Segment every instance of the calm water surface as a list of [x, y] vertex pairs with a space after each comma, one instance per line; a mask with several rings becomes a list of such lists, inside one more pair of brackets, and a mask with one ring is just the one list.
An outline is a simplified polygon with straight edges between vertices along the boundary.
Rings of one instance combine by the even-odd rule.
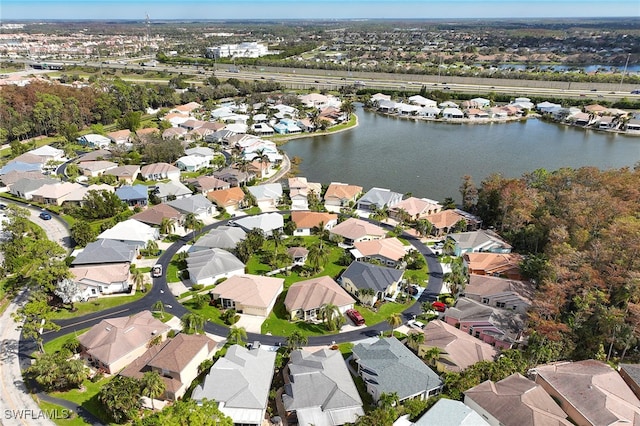
[[460, 198], [458, 190], [462, 175], [470, 174], [478, 186], [486, 176], [496, 172], [508, 177], [516, 177], [539, 168], [553, 170], [563, 167], [597, 166], [602, 169], [609, 168], [631, 167], [640, 160], [640, 138], [578, 129], [548, 123], [532, 118], [524, 122], [457, 125], [392, 118], [358, 109], [359, 127], [333, 135], [292, 140], [281, 147], [291, 157], [298, 156], [303, 159], [299, 173], [312, 181], [326, 183], [337, 181], [361, 185], [366, 189], [374, 186], [385, 187], [403, 193], [410, 192], [417, 196], [441, 200], [447, 197]]

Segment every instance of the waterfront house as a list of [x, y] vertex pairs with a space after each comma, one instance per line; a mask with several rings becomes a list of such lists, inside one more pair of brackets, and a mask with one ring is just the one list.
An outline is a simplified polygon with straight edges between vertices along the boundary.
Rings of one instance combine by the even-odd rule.
[[459, 256], [464, 253], [477, 252], [506, 253], [510, 253], [513, 247], [505, 241], [496, 233], [490, 230], [475, 230], [477, 231], [462, 232], [449, 234], [447, 238], [452, 239], [455, 243], [454, 255]]
[[335, 305], [338, 309], [341, 315], [345, 315], [346, 311], [353, 308], [355, 301], [338, 283], [328, 276], [319, 277], [297, 282], [291, 285], [288, 290], [284, 301], [284, 305], [292, 320], [303, 320], [307, 321], [319, 319], [322, 307], [326, 305]]
[[260, 426], [264, 423], [268, 402], [269, 392], [274, 372], [276, 352], [264, 350], [258, 346], [250, 349], [237, 345], [232, 345], [227, 351], [224, 357], [218, 359], [204, 379], [203, 383], [195, 387], [191, 398], [199, 403], [204, 399], [217, 402], [221, 412], [230, 417], [235, 425], [243, 425]]
[[415, 95], [408, 98], [409, 102], [422, 107], [424, 108], [427, 107], [437, 107], [437, 102], [433, 100], [424, 97], [420, 95]]
[[517, 280], [521, 279], [520, 264], [522, 260], [522, 256], [514, 253], [486, 253], [464, 253], [464, 259], [467, 265], [470, 274], [487, 275], [504, 277]]
[[441, 112], [441, 109], [437, 107], [432, 107], [428, 106], [420, 109], [416, 114], [420, 116], [434, 119], [438, 117]]
[[174, 181], [179, 181], [180, 177], [180, 170], [176, 167], [170, 164], [166, 163], [153, 163], [148, 165], [141, 167], [140, 174], [144, 180], [150, 180], [155, 181], [164, 180], [168, 179]]
[[274, 230], [281, 230], [284, 226], [284, 220], [282, 214], [273, 212], [274, 213], [266, 213], [258, 215], [246, 216], [235, 220], [234, 224], [242, 228], [247, 232], [249, 232], [254, 229], [259, 229], [263, 232], [265, 236], [271, 236]]
[[294, 236], [308, 236], [312, 235], [313, 229], [321, 226], [326, 230], [331, 230], [337, 223], [338, 215], [336, 214], [320, 212], [300, 211], [291, 211], [291, 220], [295, 223], [296, 227], [293, 233]]
[[382, 113], [393, 113], [397, 112], [398, 104], [397, 102], [389, 100], [383, 99], [377, 101], [377, 110]]
[[392, 96], [380, 93], [377, 93], [371, 96], [371, 100], [374, 104], [379, 105], [379, 102], [382, 101], [390, 101]]
[[296, 122], [292, 119], [288, 118], [283, 118], [273, 126], [274, 131], [279, 134], [294, 134], [302, 132], [301, 128], [297, 126]]
[[425, 216], [425, 217], [433, 226], [433, 233], [438, 236], [447, 234], [454, 230], [458, 224], [464, 223], [465, 227], [464, 231], [471, 231], [479, 228], [481, 224], [481, 220], [480, 219], [461, 210], [457, 209], [451, 210], [444, 210]]
[[251, 125], [251, 130], [256, 134], [262, 136], [267, 136], [275, 134], [275, 130], [266, 123], [255, 123]]
[[264, 317], [268, 317], [272, 310], [279, 295], [284, 290], [284, 279], [280, 278], [246, 274], [235, 274], [217, 285], [211, 292], [213, 299], [219, 302], [222, 309], [234, 309], [239, 313], [256, 316]]
[[282, 400], [287, 414], [295, 412], [298, 425], [317, 425], [336, 426], [356, 423], [359, 417], [364, 416], [363, 404], [355, 384], [339, 351], [321, 349], [313, 353], [299, 349], [293, 351], [290, 356], [290, 361], [284, 373], [285, 385]]
[[401, 202], [404, 195], [387, 189], [374, 187], [365, 193], [356, 203], [357, 209], [369, 212], [375, 212], [376, 209], [391, 208]]
[[424, 198], [409, 197], [390, 208], [390, 216], [397, 220], [401, 220], [401, 211], [407, 212], [409, 220], [414, 221], [424, 218], [429, 215], [442, 211], [442, 205], [436, 201]]
[[214, 248], [224, 249], [230, 251], [234, 249], [239, 242], [243, 241], [246, 237], [246, 233], [242, 228], [222, 225], [213, 229], [198, 239], [189, 250], [189, 252], [199, 251]]
[[530, 282], [482, 275], [470, 274], [469, 282], [465, 287], [464, 294], [467, 298], [472, 299], [487, 305], [522, 313], [526, 313], [531, 305], [535, 291], [535, 285]]
[[328, 187], [324, 196], [325, 206], [328, 208], [337, 208], [345, 206], [356, 201], [358, 197], [362, 192], [363, 188], [361, 186], [353, 185], [337, 182], [332, 182]]
[[354, 248], [350, 251], [355, 260], [368, 262], [372, 261], [376, 261], [383, 265], [390, 267], [398, 267], [403, 266], [403, 260], [410, 246], [406, 246], [395, 237], [368, 241], [354, 242]]
[[506, 378], [497, 382], [488, 380], [464, 392], [464, 403], [479, 414], [493, 426], [501, 425], [506, 426], [570, 426], [574, 424], [568, 420], [566, 414], [542, 387], [518, 373], [514, 373]]
[[563, 107], [559, 104], [554, 103], [546, 101], [545, 101], [540, 103], [536, 104], [536, 108], [540, 113], [545, 114], [550, 114], [561, 109]]
[[536, 383], [546, 390], [559, 404], [575, 424], [583, 426], [613, 425], [618, 426], [636, 424], [640, 418], [640, 401], [617, 372], [605, 362], [593, 360], [585, 360], [574, 362], [560, 362], [548, 365], [537, 366], [530, 371]]
[[132, 185], [125, 185], [120, 187], [115, 190], [115, 194], [124, 202], [130, 207], [137, 206], [146, 206], [148, 203], [148, 187], [142, 184]]
[[241, 208], [244, 204], [245, 194], [240, 187], [236, 186], [227, 189], [215, 190], [207, 193], [207, 198], [214, 203], [220, 208], [231, 209], [236, 210]]
[[444, 108], [442, 111], [442, 117], [445, 119], [463, 119], [464, 117], [464, 113], [460, 110], [461, 109], [448, 107], [449, 108]]
[[394, 296], [398, 290], [398, 286], [405, 271], [398, 269], [375, 265], [369, 263], [354, 261], [349, 266], [341, 275], [339, 279], [340, 284], [352, 295], [354, 295], [361, 303], [373, 306], [377, 301], [385, 298]]
[[139, 248], [142, 247], [146, 247], [148, 241], [155, 241], [159, 239], [159, 230], [134, 219], [130, 219], [118, 223], [111, 228], [106, 230], [97, 236], [98, 239], [107, 239], [119, 241]]
[[398, 340], [394, 337], [377, 339], [374, 343], [359, 343], [353, 347], [353, 359], [357, 366], [357, 373], [364, 381], [367, 391], [377, 404], [382, 394], [396, 394], [400, 402], [416, 398], [424, 400], [439, 393], [442, 387], [442, 382], [436, 373], [432, 371], [429, 367]]
[[187, 270], [189, 275], [189, 279], [192, 284], [200, 284], [206, 286], [216, 283], [218, 280], [236, 275], [243, 274], [245, 266], [241, 261], [228, 251], [216, 248], [212, 248], [189, 253], [187, 260]]
[[419, 345], [418, 350], [418, 356], [423, 357], [433, 348], [438, 348], [440, 351], [438, 358], [435, 362], [435, 367], [438, 372], [460, 372], [480, 361], [493, 361], [498, 353], [494, 347], [443, 321], [439, 320], [434, 320], [427, 323], [423, 330], [414, 331], [425, 334], [424, 342]]
[[116, 177], [119, 182], [123, 182], [127, 184], [132, 184], [137, 178], [140, 172], [140, 165], [126, 165], [109, 169], [103, 173], [106, 175], [111, 175]]
[[337, 236], [343, 239], [343, 245], [350, 248], [355, 242], [381, 239], [386, 236], [386, 231], [379, 226], [363, 220], [355, 218], [350, 218], [333, 227], [330, 231], [330, 235], [333, 239]]
[[170, 327], [154, 317], [150, 311], [146, 310], [130, 316], [111, 318], [103, 320], [78, 337], [80, 345], [80, 354], [93, 366], [100, 369], [109, 374], [114, 374], [131, 363], [146, 351], [151, 341], [158, 338], [163, 341], [169, 331]]
[[160, 226], [164, 219], [172, 221], [177, 228], [182, 221], [183, 217], [182, 213], [176, 209], [166, 204], [162, 203], [157, 205], [151, 206], [141, 212], [134, 214], [131, 218], [151, 226]]

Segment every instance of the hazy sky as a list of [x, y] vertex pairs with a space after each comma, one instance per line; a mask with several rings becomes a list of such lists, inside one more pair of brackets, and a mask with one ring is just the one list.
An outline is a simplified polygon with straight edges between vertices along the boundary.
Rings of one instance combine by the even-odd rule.
[[400, 0], [396, 1], [380, 0], [286, 0], [272, 1], [262, 0], [98, 0], [92, 1], [72, 0], [0, 0], [0, 21], [15, 19], [143, 19], [146, 13], [153, 19], [233, 19], [364, 18], [525, 18], [552, 17], [640, 17], [640, 0], [419, 0]]

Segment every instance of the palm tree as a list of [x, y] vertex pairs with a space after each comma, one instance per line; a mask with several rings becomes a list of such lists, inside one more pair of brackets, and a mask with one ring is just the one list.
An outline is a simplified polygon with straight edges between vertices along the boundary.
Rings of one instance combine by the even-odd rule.
[[444, 279], [448, 284], [450, 292], [454, 298], [457, 298], [458, 294], [463, 293], [469, 278], [468, 271], [463, 262], [462, 258], [458, 257], [454, 259], [451, 265], [451, 272], [445, 273]]
[[319, 244], [314, 245], [310, 248], [308, 256], [308, 260], [314, 272], [318, 272], [322, 270], [329, 259], [330, 251], [329, 247], [328, 247], [323, 244], [321, 239]]
[[398, 404], [399, 402], [399, 397], [397, 393], [395, 392], [391, 392], [393, 393], [382, 393], [379, 398], [378, 402], [379, 406], [383, 408], [384, 409], [388, 409]]
[[342, 325], [340, 318], [344, 319], [337, 305], [328, 303], [321, 306], [319, 314], [320, 314], [320, 317], [326, 325], [326, 326], [329, 331], [333, 331]]
[[274, 229], [270, 237], [273, 240], [274, 244], [275, 253], [277, 254], [281, 243], [283, 238], [283, 232], [279, 229]]
[[355, 109], [353, 104], [350, 100], [346, 100], [342, 102], [341, 107], [340, 109], [345, 113], [347, 117], [347, 121], [350, 120], [351, 116], [353, 113]]
[[391, 336], [393, 336], [393, 333], [397, 327], [398, 327], [403, 323], [402, 318], [400, 313], [393, 313], [387, 318], [387, 322], [391, 327]]
[[294, 350], [298, 349], [308, 344], [308, 337], [297, 330], [294, 330], [286, 339], [287, 347], [290, 352]]
[[163, 317], [164, 317], [165, 312], [164, 308], [164, 304], [161, 300], [157, 300], [152, 306], [152, 311], [159, 312], [162, 318]]
[[157, 253], [159, 248], [158, 243], [154, 240], [148, 240], [145, 248], [147, 255], [152, 255]]
[[372, 215], [371, 218], [375, 220], [380, 222], [384, 222], [389, 216], [389, 209], [387, 205], [386, 204], [381, 207], [374, 207], [374, 210]]
[[396, 214], [399, 221], [400, 228], [401, 226], [403, 229], [407, 222], [411, 221], [411, 216], [405, 209], [401, 208], [399, 209], [398, 209]]
[[447, 254], [448, 255], [452, 255], [455, 253], [456, 245], [456, 241], [451, 238], [447, 238], [444, 243], [443, 246], [443, 253]]
[[181, 319], [181, 323], [185, 334], [203, 334], [204, 330], [204, 325], [206, 321], [204, 317], [196, 313], [186, 313]]
[[157, 372], [153, 371], [146, 371], [140, 381], [141, 389], [141, 395], [149, 397], [151, 400], [152, 409], [154, 409], [154, 398], [161, 396], [165, 392], [166, 388], [165, 383]]
[[413, 332], [408, 334], [407, 339], [408, 345], [415, 350], [417, 350], [420, 344], [424, 343], [425, 337], [424, 333], [420, 332]]
[[269, 157], [264, 151], [264, 149], [260, 149], [255, 152], [256, 156], [255, 158], [261, 165], [261, 178], [264, 178], [264, 165], [265, 163], [269, 163]]
[[433, 230], [433, 224], [429, 221], [426, 219], [421, 219], [416, 222], [415, 227], [416, 230], [421, 237], [425, 237], [431, 234]]
[[373, 305], [373, 297], [376, 293], [374, 289], [370, 288], [364, 288], [357, 290], [357, 295], [360, 300], [361, 303], [366, 303], [364, 299], [370, 298], [370, 305]]
[[132, 275], [133, 284], [137, 289], [141, 289], [142, 288], [144, 284], [145, 278], [144, 274], [142, 273], [140, 269], [135, 269]]
[[243, 327], [232, 326], [229, 331], [228, 340], [238, 345], [243, 345], [245, 340], [247, 339], [247, 333], [245, 328]]
[[442, 351], [440, 348], [436, 347], [432, 347], [425, 353], [424, 358], [428, 365], [435, 366], [437, 361], [440, 359], [440, 354], [441, 356]]
[[328, 229], [327, 231], [324, 221], [322, 221], [317, 225], [313, 227], [312, 226], [311, 232], [313, 235], [317, 235], [321, 238], [319, 239], [325, 241], [329, 239], [330, 233]]
[[163, 218], [160, 225], [160, 233], [164, 235], [168, 235], [173, 233], [175, 230], [176, 223], [174, 219], [170, 218]]
[[185, 228], [193, 231], [192, 237], [192, 241], [195, 242], [196, 233], [200, 231], [204, 227], [204, 223], [199, 219], [197, 217], [194, 213], [190, 213], [186, 215], [184, 225]]

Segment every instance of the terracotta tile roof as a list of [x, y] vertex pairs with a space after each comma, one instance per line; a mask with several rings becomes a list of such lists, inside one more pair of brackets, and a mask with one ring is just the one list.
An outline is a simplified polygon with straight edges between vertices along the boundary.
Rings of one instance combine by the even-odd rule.
[[331, 231], [331, 233], [353, 240], [367, 236], [383, 238], [386, 236], [386, 231], [378, 226], [356, 218], [351, 218], [335, 226]]
[[218, 343], [204, 335], [188, 335], [181, 333], [170, 340], [168, 344], [164, 346], [160, 352], [148, 362], [149, 366], [173, 372], [181, 372], [205, 346], [207, 353], [213, 352]]
[[220, 206], [226, 207], [238, 204], [244, 199], [245, 195], [240, 187], [232, 187], [227, 189], [209, 192], [207, 194], [207, 198], [211, 201]]
[[263, 308], [267, 308], [282, 290], [284, 279], [245, 274], [246, 275], [234, 275], [216, 286], [211, 292], [219, 297], [232, 300], [236, 303], [248, 306]]
[[123, 263], [116, 263], [101, 265], [72, 267], [69, 271], [77, 281], [88, 280], [95, 283], [105, 283], [122, 282], [128, 280], [130, 274], [129, 269], [130, 264], [127, 262]]
[[398, 261], [402, 259], [406, 254], [407, 252], [404, 245], [395, 237], [393, 238], [387, 238], [376, 240], [358, 242], [354, 243], [354, 247], [365, 257], [374, 256], [380, 256], [391, 260]]
[[321, 212], [301, 211], [291, 211], [291, 219], [296, 225], [296, 229], [310, 229], [316, 226], [318, 226], [322, 223], [326, 226], [330, 222], [337, 221], [339, 215], [335, 214]]
[[301, 309], [306, 311], [312, 309], [318, 308], [326, 304], [331, 304], [342, 307], [354, 304], [355, 300], [338, 284], [334, 280], [327, 276], [320, 277], [298, 282], [292, 285], [288, 290], [284, 303], [287, 311], [293, 311]]
[[325, 196], [325, 200], [332, 198], [342, 200], [348, 200], [352, 199], [362, 192], [363, 188], [360, 186], [338, 183], [331, 183], [327, 189]]
[[403, 209], [411, 216], [414, 217], [424, 214], [430, 211], [438, 211], [442, 209], [441, 205], [435, 201], [413, 197], [408, 198], [403, 200], [391, 208], [392, 212], [397, 212]]
[[513, 271], [518, 271], [520, 262], [522, 261], [522, 256], [514, 253], [465, 253], [464, 257], [471, 271], [483, 271], [485, 275], [502, 274]]
[[180, 212], [174, 208], [166, 204], [157, 204], [159, 205], [152, 206], [132, 216], [132, 218], [146, 224], [155, 225], [160, 225], [163, 219], [167, 218], [168, 219], [179, 220], [181, 216]]
[[428, 215], [425, 218], [431, 222], [437, 230], [438, 229], [451, 228], [459, 221], [466, 218], [454, 210], [443, 210], [439, 212], [434, 214]]

